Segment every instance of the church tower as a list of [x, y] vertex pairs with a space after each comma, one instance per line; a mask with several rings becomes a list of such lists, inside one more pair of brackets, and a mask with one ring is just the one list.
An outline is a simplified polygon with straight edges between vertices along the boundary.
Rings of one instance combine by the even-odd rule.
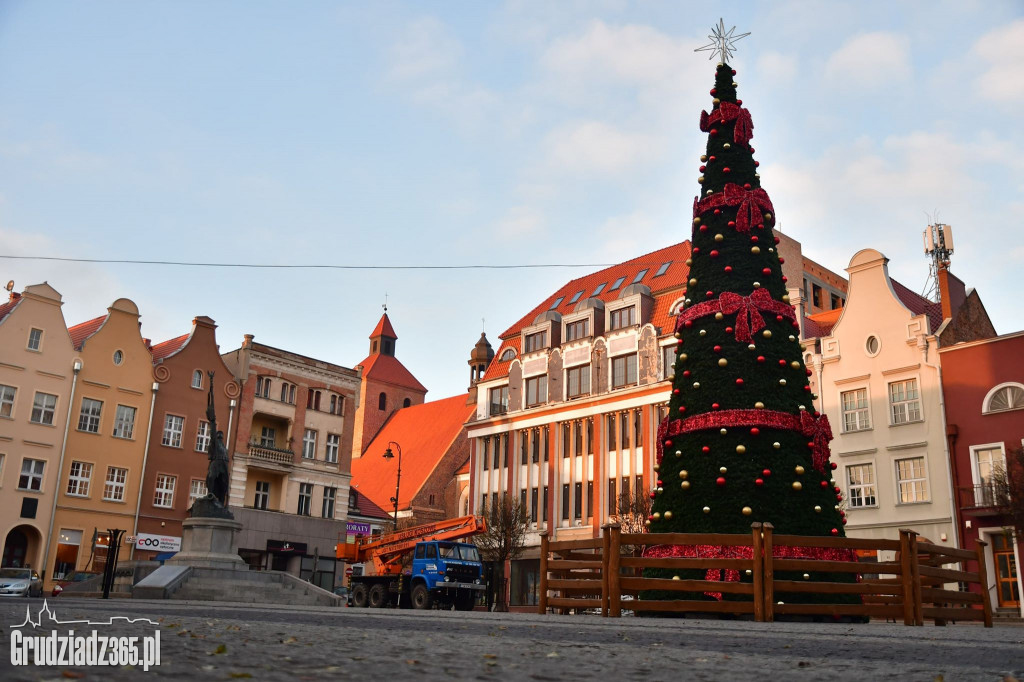
[[482, 379], [487, 368], [494, 356], [494, 352], [492, 347], [488, 341], [485, 333], [482, 333], [480, 338], [475, 345], [472, 351], [468, 363], [471, 369], [470, 374], [470, 378], [469, 395], [467, 400], [467, 404], [475, 404], [477, 399], [477, 385]]

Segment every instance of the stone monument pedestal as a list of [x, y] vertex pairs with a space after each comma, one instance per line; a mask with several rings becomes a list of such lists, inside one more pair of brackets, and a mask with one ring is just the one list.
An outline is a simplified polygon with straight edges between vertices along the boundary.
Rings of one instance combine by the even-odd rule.
[[192, 517], [183, 521], [182, 545], [181, 550], [164, 563], [171, 565], [184, 565], [203, 568], [217, 568], [233, 570], [248, 570], [246, 563], [238, 554], [237, 534], [242, 529], [242, 524], [229, 518]]

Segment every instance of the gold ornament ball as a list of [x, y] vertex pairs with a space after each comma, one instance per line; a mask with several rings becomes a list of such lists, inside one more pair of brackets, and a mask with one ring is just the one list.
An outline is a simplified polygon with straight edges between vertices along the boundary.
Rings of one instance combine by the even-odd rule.
[[756, 350], [756, 348], [755, 344], [751, 343], [752, 344], [748, 344], [748, 350], [752, 350], [750, 351]]
[[699, 389], [700, 387], [700, 383], [698, 382], [694, 382], [693, 384], [693, 388], [695, 389]]
[[771, 335], [772, 337], [771, 331], [766, 329], [762, 332], [762, 336], [765, 338], [771, 338]]
[[738, 445], [737, 444], [736, 449], [737, 454], [745, 454], [746, 450], [745, 446], [743, 445]]
[[674, 452], [676, 457], [681, 457], [683, 453], [682, 452], [681, 450], [678, 450]]
[[724, 436], [725, 434], [726, 436], [728, 432], [726, 428], [721, 428], [720, 430], [720, 434]]
[[706, 162], [708, 158], [708, 156], [706, 155], [702, 155], [701, 154], [700, 159], [702, 162]]
[[835, 505], [834, 508], [835, 511], [839, 511], [840, 510], [840, 506], [839, 505]]
[[701, 218], [699, 217], [695, 217], [693, 220], [693, 224], [698, 225], [701, 223]]
[[650, 527], [651, 525], [651, 521], [649, 520], [645, 520], [644, 524], [646, 527]]
[[722, 146], [726, 149], [732, 148], [730, 143], [726, 143]]
[[751, 247], [751, 253], [754, 254], [759, 254], [761, 249], [757, 246], [753, 246], [755, 247]]
[[688, 355], [685, 353], [680, 353], [678, 356], [678, 360], [683, 361], [685, 362], [688, 358]]
[[748, 569], [745, 572], [746, 575], [752, 575], [752, 570]]
[[771, 213], [766, 213], [765, 212], [764, 217], [766, 220], [771, 220], [772, 216]]
[[779, 449], [781, 448], [781, 444], [778, 442], [774, 442], [773, 444], [773, 448], [775, 449]]
[[764, 409], [764, 403], [759, 401], [754, 404], [755, 409]]
[[721, 321], [724, 317], [722, 313], [720, 312], [719, 312], [715, 314], [715, 318], [716, 320]]
[[789, 335], [788, 338], [789, 341], [795, 341], [796, 339], [794, 335]]
[[710, 190], [710, 189], [706, 191], [706, 195], [711, 195], [713, 194], [713, 190]]
[[720, 99], [718, 98], [713, 98], [713, 103], [716, 104], [720, 103]]
[[752, 514], [752, 508], [746, 506], [742, 508], [742, 512], [743, 514], [748, 516]]
[[656, 472], [660, 471], [660, 466], [659, 464], [655, 464], [652, 469]]
[[726, 474], [727, 472], [727, 467], [723, 467], [725, 466], [719, 468], [721, 469], [719, 470], [721, 474]]
[[700, 336], [704, 336], [707, 334], [706, 330], [702, 329], [698, 331]]
[[805, 468], [801, 465], [797, 465], [794, 470], [797, 475], [801, 475], [805, 473]]
[[802, 485], [800, 481], [795, 481], [791, 484], [793, 489], [798, 491], [802, 489]]
[[788, 383], [787, 382], [785, 379], [780, 379], [779, 381], [779, 385], [784, 386]]
[[664, 517], [666, 520], [670, 520], [672, 517], [672, 513], [671, 511], [667, 511], [664, 513]]
[[707, 514], [711, 512], [711, 508], [706, 506], [704, 508], [703, 506], [703, 511], [706, 515]]
[[689, 286], [696, 286], [696, 285], [698, 281], [696, 278], [691, 278], [689, 281]]
[[760, 282], [755, 281], [755, 282], [752, 283], [755, 289], [760, 288]]
[[803, 577], [805, 580], [809, 580], [810, 579], [810, 575], [804, 572]]
[[801, 368], [801, 363], [798, 361], [794, 361], [790, 363], [791, 368], [798, 370]]
[[718, 360], [718, 364], [720, 367], [724, 367], [728, 365], [728, 360], [725, 358], [721, 358]]
[[685, 263], [688, 267], [692, 265], [692, 261], [693, 262], [691, 258], [688, 258], [685, 262]]
[[661, 514], [658, 512], [654, 512], [652, 515], [652, 519], [654, 520], [658, 520], [661, 518]]
[[690, 482], [685, 480], [681, 482], [680, 486], [682, 490], [688, 490], [690, 487]]
[[705, 181], [705, 177], [702, 175], [698, 177], [698, 182], [702, 184]]
[[714, 236], [714, 240], [717, 242], [721, 242], [724, 240], [724, 236], [720, 233], [719, 233]]
[[678, 581], [682, 579], [677, 575], [674, 575], [672, 578], [672, 580]]
[[656, 490], [658, 494], [663, 493], [663, 488], [661, 487], [658, 487]]
[[679, 473], [679, 477], [680, 479], [684, 479], [688, 478], [688, 471], [686, 470], [680, 470]]
[[682, 337], [681, 333], [677, 332], [674, 334], [674, 338], [679, 339], [683, 338]]
[[790, 299], [789, 295], [787, 294], [786, 294], [782, 296], [782, 300], [787, 303], [789, 303]]
[[814, 510], [816, 513], [820, 513], [822, 509], [820, 506], [816, 505], [814, 508]]

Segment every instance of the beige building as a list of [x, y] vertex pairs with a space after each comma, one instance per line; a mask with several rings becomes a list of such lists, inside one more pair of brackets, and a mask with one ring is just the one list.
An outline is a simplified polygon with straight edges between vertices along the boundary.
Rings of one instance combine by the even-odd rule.
[[54, 494], [71, 401], [74, 393], [77, 361], [61, 310], [62, 296], [46, 283], [28, 286], [21, 294], [11, 293], [8, 301], [0, 306], [0, 537], [3, 567], [32, 567], [42, 571], [44, 549], [50, 532]]
[[819, 396], [819, 409], [828, 416], [833, 431], [832, 460], [839, 465], [834, 477], [843, 492], [848, 517], [847, 534], [852, 537], [897, 539], [899, 528], [911, 528], [937, 544], [958, 547], [938, 354], [940, 336], [967, 334], [965, 322], [981, 305], [943, 291], [945, 298], [955, 298], [958, 303], [931, 302], [888, 277], [886, 256], [870, 248], [858, 252], [850, 261], [848, 298], [842, 310], [812, 315], [804, 324], [807, 367], [813, 369], [812, 385]]
[[[109, 307], [107, 314], [70, 328], [68, 332], [82, 362], [73, 404], [58, 488], [56, 511], [48, 550], [47, 585], [75, 570], [98, 572], [104, 569], [108, 548], [108, 529], [121, 529], [130, 535], [135, 523], [154, 397], [152, 356], [140, 332], [138, 307], [131, 301], [120, 297]], [[171, 483], [162, 492], [166, 499], [185, 493]], [[129, 549], [123, 544], [120, 557], [128, 558]]]

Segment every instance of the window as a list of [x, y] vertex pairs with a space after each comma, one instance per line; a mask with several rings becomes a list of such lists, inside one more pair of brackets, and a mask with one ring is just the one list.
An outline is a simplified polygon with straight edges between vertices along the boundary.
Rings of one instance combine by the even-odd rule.
[[507, 413], [509, 401], [509, 386], [503, 386], [489, 389], [489, 404], [490, 406], [489, 415], [502, 415]]
[[324, 490], [322, 505], [322, 518], [333, 519], [335, 511], [335, 504], [337, 489], [333, 487], [325, 487]]
[[191, 479], [190, 483], [189, 498], [189, 508], [194, 504], [196, 500], [206, 496], [207, 490], [205, 481], [201, 479]]
[[877, 506], [875, 484], [872, 464], [867, 463], [863, 464], [847, 466], [847, 473], [849, 504], [851, 508]]
[[520, 498], [519, 502], [524, 514], [526, 513], [528, 508], [527, 506], [528, 500], [527, 496], [528, 494], [527, 489], [523, 488], [520, 491]]
[[41, 349], [41, 344], [43, 332], [42, 330], [35, 328], [31, 328], [28, 340], [27, 347], [29, 350], [38, 351]]
[[118, 438], [131, 439], [133, 435], [134, 425], [136, 412], [136, 408], [122, 405], [118, 405], [116, 410], [115, 421], [115, 427], [113, 432], [113, 436]]
[[176, 476], [164, 474], [157, 474], [156, 479], [154, 502], [154, 507], [167, 508], [172, 508], [176, 481]]
[[582, 296], [583, 292], [581, 289], [580, 291], [578, 291], [573, 295], [569, 301], [569, 304], [573, 304], [577, 302], [580, 298]]
[[584, 319], [575, 322], [567, 323], [565, 341], [567, 342], [587, 337], [589, 334], [589, 319]]
[[302, 457], [305, 459], [315, 459], [317, 435], [317, 431], [310, 429], [304, 429]]
[[68, 483], [66, 494], [70, 496], [84, 497], [88, 497], [91, 476], [93, 465], [89, 463], [77, 461], [72, 461], [70, 467]]
[[676, 360], [678, 347], [675, 344], [662, 347], [663, 371], [663, 378], [668, 379], [674, 377], [674, 367]]
[[621, 285], [625, 279], [625, 275], [616, 279], [611, 287], [608, 291], [614, 291], [618, 289]]
[[540, 375], [540, 376], [528, 378], [526, 382], [527, 406], [529, 407], [538, 405], [547, 401], [547, 394], [546, 375]]
[[542, 445], [541, 449], [544, 462], [548, 462], [549, 458], [549, 431], [548, 427], [544, 427], [541, 429]]
[[255, 481], [255, 488], [254, 509], [267, 510], [269, 505], [270, 483], [266, 481]]
[[191, 387], [195, 389], [203, 389], [203, 372], [197, 369], [193, 373], [192, 378]]
[[669, 261], [662, 264], [656, 272], [655, 277], [659, 277], [662, 276], [666, 273], [672, 262]]
[[635, 284], [641, 282], [646, 275], [649, 269], [643, 269], [635, 276], [631, 283], [631, 284]]
[[5, 385], [0, 385], [0, 417], [5, 417], [9, 418], [12, 416], [16, 390], [14, 387]]
[[57, 396], [40, 392], [36, 392], [31, 417], [31, 422], [46, 425], [53, 425], [57, 400]]
[[610, 516], [616, 516], [618, 511], [618, 502], [616, 492], [616, 479], [613, 477], [608, 479], [608, 507]]
[[490, 467], [489, 451], [489, 445], [490, 441], [489, 437], [484, 437], [480, 439], [481, 443], [482, 463], [482, 467], [485, 471]]
[[263, 447], [267, 447], [272, 448], [276, 447], [276, 431], [274, 427], [263, 426], [261, 428], [260, 445]]
[[536, 522], [538, 518], [538, 488], [534, 486], [531, 490], [530, 509], [530, 521]]
[[571, 427], [569, 422], [562, 422], [562, 454], [563, 458], [569, 457], [571, 453]]
[[198, 424], [195, 443], [195, 451], [200, 452], [206, 452], [208, 451], [212, 435], [209, 422], [201, 419]]
[[529, 446], [528, 442], [529, 438], [529, 430], [522, 430], [518, 432], [521, 454], [520, 459], [520, 464], [524, 465], [528, 463], [528, 456]]
[[[1024, 408], [1024, 386], [1017, 384], [1009, 384], [998, 387], [991, 392], [985, 405], [983, 405], [983, 413], [1020, 409]], [[0, 415], [3, 414], [1, 406], [0, 408]]]
[[540, 436], [539, 429], [532, 429], [530, 432], [530, 442], [531, 454], [530, 459], [532, 463], [538, 463], [540, 460]]
[[508, 348], [503, 351], [498, 361], [504, 362], [508, 362], [514, 359], [516, 355], [516, 350], [512, 348]]
[[812, 284], [812, 298], [813, 306], [819, 308], [824, 308], [823, 299], [823, 291], [821, 287], [816, 284]]
[[635, 325], [635, 305], [626, 307], [611, 311], [610, 316], [610, 330], [615, 330]]
[[616, 440], [616, 425], [617, 419], [616, 415], [613, 413], [607, 415], [607, 427], [606, 442], [608, 443], [611, 450], [615, 450]]
[[546, 523], [548, 521], [549, 511], [549, 487], [545, 484], [542, 491], [542, 521]]
[[583, 425], [581, 421], [573, 421], [574, 429], [574, 454], [579, 455], [583, 454]]
[[582, 517], [582, 502], [583, 504], [582, 485], [581, 481], [574, 484], [574, 505], [573, 503], [574, 511], [573, 518], [579, 521]]
[[102, 402], [88, 398], [83, 398], [81, 408], [78, 426], [78, 430], [98, 434], [99, 430]]
[[889, 392], [892, 424], [902, 424], [921, 420], [920, 403], [916, 382], [916, 378], [904, 381], [889, 383]]
[[642, 413], [640, 409], [633, 411], [634, 423], [634, 442], [637, 447], [642, 447], [643, 443]]
[[23, 461], [18, 487], [20, 490], [41, 491], [45, 461], [26, 458]]
[[637, 356], [634, 354], [624, 355], [612, 359], [612, 384], [613, 388], [619, 388], [637, 383]]
[[108, 466], [104, 488], [103, 500], [112, 501], [120, 502], [124, 501], [127, 475], [128, 470], [124, 468]]
[[592, 455], [594, 454], [594, 443], [593, 428], [594, 422], [593, 417], [589, 417], [585, 420], [586, 426], [587, 454]]
[[870, 424], [867, 394], [867, 389], [858, 389], [841, 393], [841, 405], [843, 420], [843, 432], [851, 432], [870, 429]]
[[895, 460], [900, 499], [900, 503], [908, 503], [927, 502], [927, 484], [925, 472], [925, 461], [923, 457]]
[[561, 514], [562, 520], [566, 521], [569, 519], [570, 503], [570, 484], [563, 484], [562, 489]]
[[332, 434], [328, 433], [326, 440], [326, 444], [325, 461], [329, 463], [337, 463], [340, 446], [340, 434]]
[[280, 398], [281, 402], [289, 402], [288, 397], [289, 399], [289, 384], [283, 382], [281, 386]]
[[269, 398], [271, 386], [271, 381], [269, 377], [257, 377], [256, 386], [256, 396], [258, 397]]
[[122, 364], [124, 357], [122, 350], [116, 350], [113, 354], [112, 359], [114, 365], [119, 366]]
[[403, 401], [403, 408], [406, 408], [411, 406], [411, 399], [407, 397]]
[[831, 309], [835, 310], [841, 307], [842, 303], [840, 297], [834, 294], [830, 294], [831, 304]]
[[168, 414], [165, 417], [165, 422], [162, 439], [162, 445], [177, 448], [181, 448], [184, 423], [184, 417]]
[[387, 402], [387, 397], [385, 392], [381, 392], [378, 397], [378, 409], [382, 411], [386, 410]]
[[607, 285], [607, 283], [606, 282], [598, 285], [594, 290], [591, 295], [592, 296], [596, 296], [600, 294], [604, 289]]
[[308, 516], [311, 514], [310, 513], [313, 488], [313, 483], [299, 483], [299, 489], [297, 515]]
[[296, 400], [296, 385], [289, 385], [289, 393], [288, 402], [291, 404], [295, 404]]
[[561, 304], [564, 299], [564, 297], [558, 297], [552, 304], [549, 309], [552, 310], [556, 309]]
[[547, 344], [547, 332], [545, 331], [535, 333], [526, 335], [525, 340], [525, 352], [528, 353], [546, 348]]
[[322, 395], [321, 391], [317, 390], [313, 392], [313, 403], [312, 408], [317, 411], [321, 411], [321, 399]]
[[630, 445], [630, 436], [631, 430], [630, 417], [630, 413], [628, 411], [620, 413], [620, 426], [619, 430], [620, 438], [620, 445], [623, 450], [629, 449]]
[[571, 368], [566, 371], [567, 398], [571, 399], [583, 396], [589, 395], [590, 391], [590, 372], [591, 366], [589, 364]]
[[334, 395], [330, 395], [330, 403], [329, 414], [338, 414], [338, 396]]

